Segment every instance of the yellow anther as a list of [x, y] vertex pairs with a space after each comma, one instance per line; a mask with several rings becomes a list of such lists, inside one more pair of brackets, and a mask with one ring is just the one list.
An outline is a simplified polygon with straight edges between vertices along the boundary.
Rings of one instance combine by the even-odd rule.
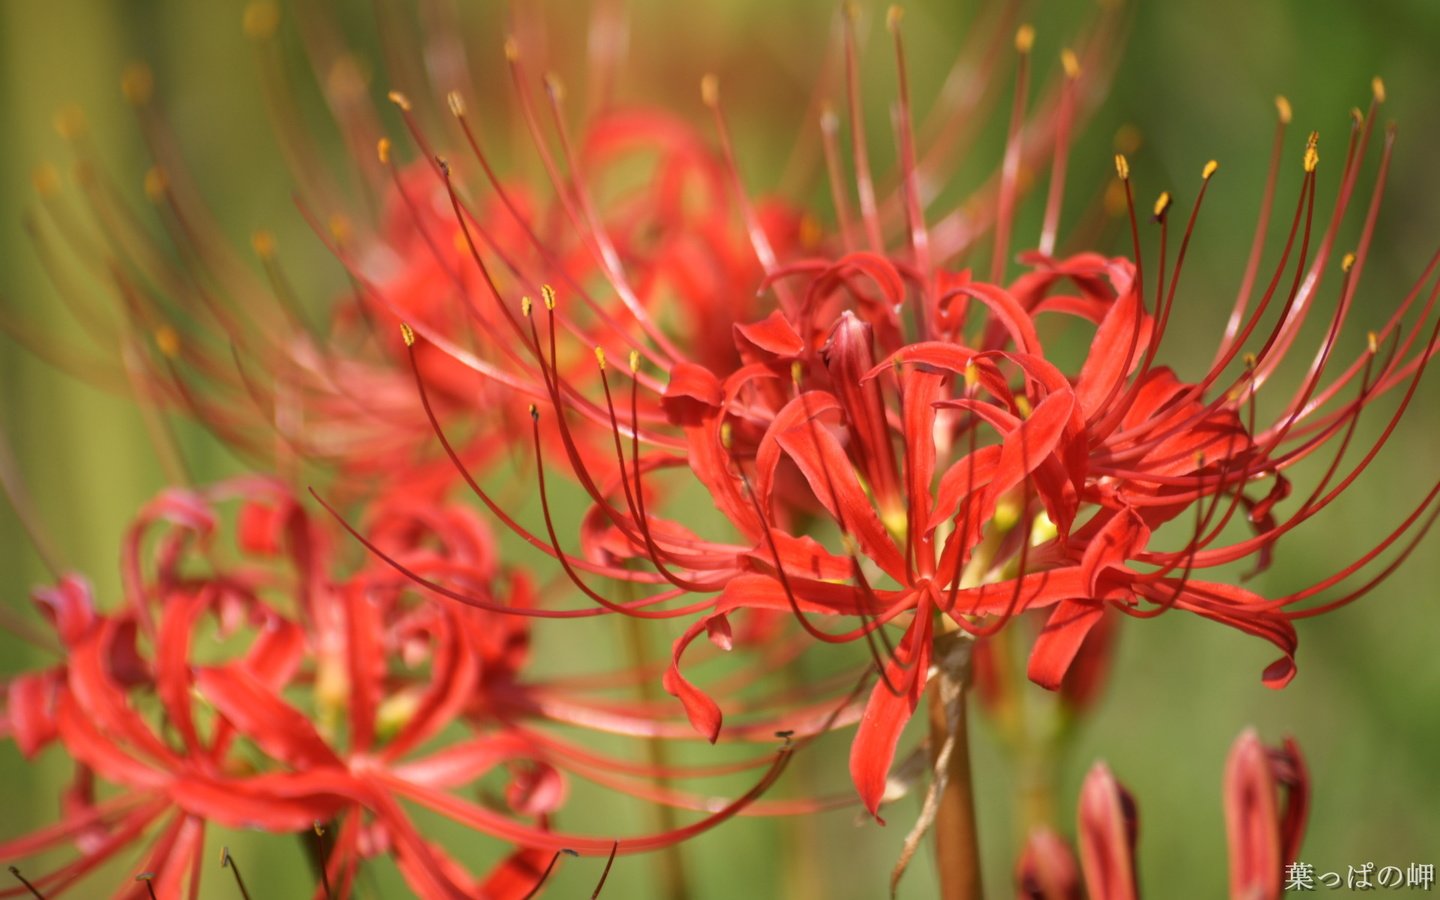
[[1167, 192], [1162, 192], [1156, 200], [1153, 209], [1153, 214], [1156, 220], [1158, 221], [1163, 219], [1172, 202], [1171, 195]]
[[1015, 37], [1015, 46], [1017, 51], [1022, 54], [1027, 54], [1032, 50], [1035, 39], [1035, 30], [1033, 26], [1028, 23], [1021, 25], [1017, 30]]
[[1369, 353], [1374, 354], [1378, 352], [1378, 337], [1374, 331], [1369, 331], [1367, 334], [1367, 344]]
[[563, 101], [565, 97], [565, 89], [564, 84], [558, 75], [552, 72], [547, 72], [542, 79], [543, 86], [555, 101]]
[[719, 436], [722, 448], [728, 451], [732, 448], [733, 442], [733, 423], [727, 420], [721, 423], [720, 432]]
[[636, 350], [630, 350], [628, 356], [629, 367], [632, 374], [638, 372], [640, 365], [641, 358], [640, 353]]
[[542, 299], [547, 310], [553, 311], [556, 306], [556, 294], [552, 286], [548, 284], [542, 284], [541, 289]]
[[1026, 396], [1021, 395], [1015, 398], [1015, 404], [1021, 418], [1028, 419], [1033, 413], [1033, 406]]
[[528, 407], [528, 412], [533, 421], [538, 421], [539, 417], [539, 412], [537, 406], [532, 402]]
[[388, 100], [404, 112], [410, 112], [413, 106], [406, 95], [397, 90], [390, 90], [387, 95]]
[[402, 321], [400, 325], [402, 339], [406, 347], [413, 347], [415, 340], [415, 334], [411, 326], [407, 323]]
[[243, 34], [253, 39], [267, 39], [273, 36], [278, 27], [280, 14], [277, 4], [268, 0], [258, 0], [247, 5], [243, 13], [242, 24]]
[[377, 156], [381, 165], [388, 165], [390, 161], [391, 142], [388, 137], [381, 137], [377, 142]]
[[1248, 352], [1243, 355], [1243, 361], [1247, 370], [1254, 370], [1258, 363], [1258, 357], [1252, 352]]
[[52, 163], [43, 163], [35, 168], [32, 174], [32, 181], [36, 191], [43, 196], [48, 196], [58, 191], [60, 184], [59, 172]]
[[1353, 126], [1357, 129], [1363, 125], [1364, 121], [1364, 115], [1358, 107], [1352, 107], [1349, 112]]
[[1060, 57], [1063, 70], [1067, 78], [1074, 80], [1078, 79], [1081, 73], [1081, 67], [1077, 56], [1073, 50], [1066, 48], [1061, 51]]
[[853, 0], [848, 0], [842, 4], [842, 13], [848, 22], [852, 24], [856, 22], [860, 15], [860, 8], [858, 3]]
[[155, 330], [154, 339], [157, 347], [163, 356], [172, 359], [178, 357], [180, 349], [180, 337], [174, 328], [168, 325], [161, 325]]
[[799, 223], [798, 238], [802, 247], [807, 248], [814, 248], [818, 246], [823, 236], [823, 228], [816, 217], [807, 213], [803, 215]]
[[604, 348], [600, 346], [595, 346], [594, 351], [595, 357], [599, 368], [602, 370], [606, 370], [606, 354]]
[[1113, 139], [1113, 145], [1117, 153], [1130, 154], [1137, 153], [1143, 144], [1143, 135], [1140, 129], [1133, 124], [1128, 123], [1122, 125], [1117, 129]]
[[348, 244], [353, 233], [353, 229], [349, 219], [343, 215], [338, 213], [331, 216], [327, 223], [331, 234], [335, 241], [342, 246]]
[[1316, 148], [1312, 146], [1306, 149], [1303, 161], [1304, 171], [1307, 173], [1313, 173], [1318, 166], [1319, 158], [1318, 152]]
[[886, 21], [886, 25], [888, 30], [893, 33], [898, 29], [904, 17], [904, 9], [897, 4], [893, 4], [887, 8]]
[[121, 82], [122, 93], [127, 102], [135, 106], [140, 106], [146, 104], [152, 96], [154, 83], [153, 74], [149, 66], [142, 62], [133, 62], [127, 66], [122, 75]]
[[713, 73], [707, 73], [701, 78], [700, 87], [702, 102], [708, 107], [715, 108], [719, 102], [719, 96], [718, 77]]
[[533, 300], [528, 296], [522, 296], [521, 301], [521, 305], [522, 315], [527, 318], [531, 316], [533, 307]]
[[458, 91], [452, 91], [447, 94], [447, 104], [452, 114], [457, 118], [463, 118], [465, 114], [465, 105], [462, 97]]
[[264, 260], [272, 258], [275, 252], [276, 241], [272, 233], [266, 230], [256, 230], [251, 237], [251, 246], [257, 256]]
[[1283, 95], [1277, 95], [1275, 99], [1275, 103], [1279, 120], [1283, 124], [1289, 124], [1292, 119], [1292, 109], [1289, 99]]
[[1202, 170], [1202, 179], [1207, 181], [1218, 171], [1219, 165], [1218, 161], [1214, 160], [1209, 160]]
[[803, 366], [801, 362], [797, 360], [791, 363], [790, 371], [791, 379], [793, 384], [798, 387], [801, 382], [803, 374]]
[[963, 375], [967, 391], [974, 388], [979, 383], [980, 377], [980, 371], [977, 365], [973, 361], [966, 364]]
[[512, 63], [518, 61], [520, 54], [520, 50], [518, 42], [513, 36], [507, 36], [504, 42], [503, 52], [507, 61]]
[[83, 110], [77, 105], [69, 104], [57, 111], [53, 120], [54, 127], [58, 135], [68, 141], [82, 136], [86, 131], [86, 120]]
[[1352, 252], [1353, 253], [1346, 253], [1342, 259], [1341, 265], [1343, 273], [1349, 273], [1353, 267], [1356, 261], [1356, 254]]
[[1128, 181], [1130, 174], [1130, 170], [1127, 158], [1123, 153], [1117, 153], [1114, 158], [1117, 175], [1121, 181]]
[[168, 188], [168, 178], [162, 168], [156, 166], [150, 168], [145, 174], [143, 182], [143, 189], [146, 196], [151, 202], [159, 202], [164, 198]]
[[349, 54], [342, 54], [335, 59], [326, 75], [325, 83], [327, 92], [343, 102], [356, 102], [366, 94], [370, 80], [363, 64], [355, 57]]
[[1380, 76], [1374, 76], [1371, 81], [1372, 93], [1375, 102], [1382, 104], [1386, 101], [1386, 91], [1384, 83]]

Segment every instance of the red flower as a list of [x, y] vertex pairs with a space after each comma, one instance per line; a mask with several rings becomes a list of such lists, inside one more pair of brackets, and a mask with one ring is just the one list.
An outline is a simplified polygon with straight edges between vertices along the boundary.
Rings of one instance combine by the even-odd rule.
[[[1134, 260], [1025, 254], [1028, 272], [1008, 284], [977, 281], [969, 271], [926, 266], [924, 223], [911, 217], [908, 249], [886, 256], [869, 250], [778, 266], [756, 242], [777, 307], [769, 316], [733, 329], [741, 367], [718, 373], [689, 360], [672, 363], [658, 405], [672, 429], [657, 421], [645, 365], [632, 353], [628, 407], [612, 393], [604, 352], [598, 351], [603, 407], [558, 373], [553, 293], [545, 296], [551, 337], [540, 361], [562, 453], [594, 504], [582, 530], [583, 559], [564, 552], [546, 503], [547, 541], [506, 520], [559, 560], [584, 592], [604, 609], [649, 617], [700, 614], [677, 642], [665, 688], [680, 698], [695, 728], [714, 741], [722, 725], [719, 705], [680, 673], [679, 657], [697, 636], [728, 636], [733, 613], [794, 614], [806, 634], [828, 643], [868, 640], [880, 673], [852, 748], [851, 771], [866, 807], [877, 810], [900, 731], [913, 712], [928, 675], [932, 642], [943, 629], [991, 635], [1021, 610], [1050, 609], [1029, 661], [1032, 680], [1055, 689], [1107, 608], [1141, 619], [1179, 608], [1264, 638], [1283, 653], [1264, 673], [1265, 684], [1280, 688], [1294, 675], [1295, 620], [1336, 607], [1375, 587], [1396, 565], [1352, 589], [1340, 585], [1405, 538], [1404, 557], [1432, 519], [1438, 483], [1389, 534], [1310, 586], [1273, 599], [1198, 573], [1247, 558], [1263, 569], [1281, 537], [1314, 518], [1364, 473], [1393, 433], [1436, 346], [1430, 267], [1382, 330], [1339, 372], [1335, 359], [1355, 342], [1345, 329], [1378, 205], [1372, 201], [1357, 251], [1336, 266], [1335, 240], [1352, 202], [1374, 110], [1353, 131], [1339, 194], [1317, 245], [1312, 238], [1318, 153], [1313, 135], [1307, 145], [1292, 226], [1273, 274], [1251, 310], [1251, 273], [1208, 372], [1188, 382], [1160, 363], [1183, 260], [1216, 165], [1208, 164], [1173, 267], [1167, 256], [1169, 195], [1155, 204], [1163, 259], [1148, 281], [1136, 225]], [[1273, 422], [1256, 423], [1255, 399], [1285, 358], [1337, 268], [1339, 298], [1309, 370]], [[655, 475], [684, 463], [740, 535], [734, 542], [711, 541], [656, 513]], [[1077, 371], [1063, 371], [1048, 357], [1035, 321], [1048, 313], [1089, 323], [1095, 329], [1089, 353]], [[1350, 467], [1340, 465], [1357, 421], [1379, 396], [1403, 394], [1378, 440]], [[1292, 465], [1329, 447], [1335, 458], [1308, 497], [1282, 518]], [[642, 600], [616, 603], [587, 581], [594, 575], [670, 587]], [[612, 431], [614, 462], [592, 476], [588, 460], [597, 443], [582, 436], [598, 421]], [[1189, 537], [1169, 548], [1152, 539], [1159, 526], [1183, 516], [1192, 520]], [[1237, 517], [1249, 520], [1254, 536], [1231, 541], [1224, 527]], [[657, 603], [707, 591], [716, 598], [660, 611]], [[543, 503], [545, 441], [535, 426]], [[1391, 142], [1387, 135], [1375, 197], [1384, 183]], [[820, 627], [817, 616], [848, 620], [838, 630]], [[1128, 197], [1130, 172], [1123, 157], [1116, 161]], [[646, 560], [653, 572], [637, 575], [630, 560]]]
[[[64, 665], [16, 677], [6, 686], [5, 731], [30, 756], [58, 743], [78, 767], [64, 822], [0, 844], [0, 859], [15, 859], [73, 842], [79, 855], [65, 866], [29, 880], [51, 896], [153, 832], [139, 865], [162, 897], [198, 883], [204, 832], [208, 825], [291, 833], [336, 820], [325, 861], [328, 883], [346, 895], [364, 858], [389, 854], [418, 896], [524, 896], [537, 881], [545, 859], [560, 848], [607, 855], [616, 841], [557, 832], [550, 823], [566, 796], [568, 771], [659, 802], [698, 807], [702, 802], [677, 792], [653, 798], [643, 788], [651, 769], [606, 757], [535, 727], [547, 704], [563, 704], [573, 691], [524, 677], [529, 631], [525, 618], [457, 605], [422, 601], [390, 566], [376, 562], [339, 579], [330, 539], [276, 483], [253, 479], [224, 483], [200, 492], [169, 490], [140, 513], [122, 553], [126, 603], [111, 614], [97, 611], [83, 582], [71, 579], [36, 595], [65, 654]], [[523, 575], [499, 568], [489, 534], [471, 512], [425, 504], [375, 506], [366, 539], [412, 571], [457, 579], [501, 609], [525, 610], [536, 598]], [[478, 878], [413, 822], [410, 803], [431, 810], [517, 848], [492, 874]], [[626, 852], [665, 846], [736, 814], [778, 776], [789, 752], [721, 767], [726, 771], [765, 769], [753, 791], [736, 801], [708, 805], [706, 818], [672, 831], [626, 839]], [[243, 498], [236, 540], [245, 557], [231, 566], [215, 543], [218, 503]], [[497, 796], [484, 806], [460, 795], [473, 785]], [[669, 780], [696, 774], [676, 767]]]

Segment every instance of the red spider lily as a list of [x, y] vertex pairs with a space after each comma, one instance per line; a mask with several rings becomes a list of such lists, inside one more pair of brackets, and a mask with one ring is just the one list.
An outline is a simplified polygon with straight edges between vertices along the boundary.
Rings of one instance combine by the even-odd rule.
[[[1286, 866], [1296, 858], [1303, 835], [1308, 810], [1309, 780], [1297, 743], [1287, 738], [1282, 747], [1266, 748], [1252, 730], [1247, 730], [1235, 741], [1226, 765], [1223, 793], [1231, 867], [1229, 896], [1235, 900], [1270, 900], [1281, 897]], [[1081, 895], [1081, 878], [1090, 900], [1133, 900], [1140, 896], [1135, 857], [1139, 826], [1135, 801], [1103, 763], [1095, 764], [1082, 786], [1078, 814], [1080, 866], [1063, 840], [1044, 828], [1031, 833], [1017, 869], [1018, 895], [1026, 900], [1077, 900]]]
[[[835, 262], [785, 259], [769, 226], [740, 188], [737, 203], [760, 270], [781, 307], [766, 319], [748, 323], [732, 308], [735, 366], [713, 370], [719, 329], [674, 338], [637, 302], [605, 230], [595, 225], [554, 89], [546, 91], [570, 180], [554, 177], [555, 164], [537, 136], [537, 145], [563, 196], [576, 196], [567, 214], [592, 245], [631, 322], [611, 320], [592, 333], [598, 365], [587, 378], [576, 374], [559, 333], [585, 337], [578, 317], [601, 312], [581, 289], [577, 301], [542, 285], [544, 328], [536, 322], [537, 305], [525, 297], [517, 318], [487, 258], [495, 249], [453, 184], [451, 162], [435, 164], [451, 190], [457, 222], [499, 310], [500, 347], [518, 369], [511, 386], [541, 402], [532, 406], [540, 495], [547, 519], [543, 535], [519, 523], [466, 472], [466, 479], [492, 511], [530, 543], [555, 558], [597, 608], [563, 613], [577, 616], [607, 611], [658, 619], [709, 610], [677, 645], [676, 655], [702, 631], [722, 646], [731, 640], [725, 613], [745, 607], [773, 617], [788, 610], [813, 612], [807, 587], [775, 589], [794, 569], [819, 579], [847, 579], [860, 572], [858, 558], [828, 553], [808, 537], [770, 526], [772, 500], [802, 510], [835, 512], [873, 492], [882, 518], [838, 524], [886, 574], [909, 584], [901, 591], [845, 591], [819, 602], [822, 612], [865, 616], [863, 628], [831, 640], [876, 636], [878, 625], [917, 608], [938, 609], [933, 560], [914, 570], [883, 531], [913, 514], [915, 534], [925, 525], [919, 503], [905, 513], [906, 500], [920, 496], [922, 475], [900, 473], [874, 372], [878, 351], [870, 345], [872, 329], [886, 352], [904, 347], [900, 317], [893, 308], [911, 284], [926, 298], [915, 319], [924, 335], [957, 334], [969, 276], [938, 271], [932, 282], [915, 269], [968, 247], [972, 238], [923, 224], [925, 163], [914, 155], [907, 89], [902, 81], [900, 131], [904, 167], [891, 216], [876, 203], [859, 122], [851, 123], [863, 239], [874, 249], [849, 252]], [[1065, 73], [1045, 103], [1060, 110], [1057, 129], [1025, 128], [1032, 31], [1025, 27], [1017, 40], [1021, 89], [1014, 111], [1006, 163], [995, 184], [996, 266], [1002, 270], [1021, 157], [1056, 146], [1056, 186], [1063, 175], [1068, 128], [1080, 102], [1083, 66], [1102, 60], [1107, 29], [1101, 26], [1080, 55], [1066, 54]], [[655, 516], [656, 473], [682, 465], [678, 450], [749, 544], [706, 542], [683, 525]], [[595, 505], [582, 530], [580, 556], [564, 550], [549, 511], [543, 456], [558, 452]], [[923, 687], [931, 640], [930, 617], [922, 614], [904, 640], [883, 688], [907, 694], [911, 709]], [[412, 351], [424, 405], [438, 431], [444, 416], [428, 383], [427, 358], [451, 345], [444, 336], [408, 322], [403, 331]], [[858, 417], [850, 453], [864, 467], [865, 487], [829, 472], [847, 453], [816, 417], [843, 411]], [[719, 708], [672, 667], [665, 687], [681, 696], [692, 722], [713, 741], [720, 727]], [[630, 409], [612, 393], [605, 362], [617, 339], [630, 354]], [[585, 582], [594, 575], [660, 588], [649, 597], [616, 602]], [[1074, 262], [1075, 278], [1089, 285], [1111, 273], [1129, 279], [1125, 264], [1089, 258]], [[909, 714], [867, 718], [858, 747], [890, 739]], [[900, 263], [879, 255], [886, 234], [898, 228], [909, 237], [917, 259]], [[862, 795], [874, 808], [890, 755], [863, 750], [859, 756], [884, 760], [870, 768]], [[926, 400], [939, 402], [944, 380], [936, 376], [914, 395], [913, 428], [927, 422]], [[733, 150], [720, 112], [716, 82], [705, 81], [703, 97], [715, 112], [725, 153], [733, 172]], [[854, 24], [845, 30], [846, 81], [856, 109]], [[406, 98], [394, 97], [425, 154], [435, 155]], [[1048, 200], [1045, 247], [1053, 247], [1059, 187]], [[719, 601], [661, 606], [686, 594], [722, 591]], [[794, 404], [784, 376], [797, 366], [806, 388]], [[524, 83], [520, 46], [510, 43], [506, 53], [518, 83]], [[453, 95], [450, 108], [471, 138], [465, 104]], [[1034, 295], [1067, 274], [1061, 267], [1027, 289]], [[638, 572], [625, 560], [639, 554], [655, 566], [654, 573]], [[833, 321], [842, 322], [838, 345], [822, 352]], [[827, 157], [834, 161], [834, 121], [825, 118]], [[532, 132], [540, 129], [522, 86], [521, 103]], [[845, 393], [837, 401], [808, 389], [833, 384]], [[464, 473], [464, 459], [442, 432], [442, 444]], [[732, 467], [745, 458], [758, 468], [752, 477]], [[586, 393], [596, 371], [604, 401]], [[1096, 285], [1092, 309], [1112, 300]], [[792, 503], [807, 481], [814, 497]], [[653, 365], [668, 375], [668, 385], [648, 374]], [[840, 244], [860, 243], [846, 226]], [[853, 291], [858, 309], [840, 315]], [[492, 169], [476, 144], [477, 159], [488, 175]], [[902, 60], [897, 17], [890, 22]], [[466, 600], [465, 591], [440, 588], [454, 598]], [[959, 553], [951, 551], [944, 565], [954, 569]], [[556, 416], [540, 416], [538, 405], [554, 408]]]
[[[127, 897], [197, 891], [204, 834], [209, 826], [301, 833], [317, 822], [339, 822], [324, 859], [326, 885], [347, 896], [363, 859], [388, 854], [417, 896], [527, 896], [554, 850], [609, 854], [616, 841], [558, 832], [551, 824], [567, 793], [565, 771], [661, 802], [706, 809], [708, 816], [672, 831], [625, 839], [627, 853], [666, 846], [738, 813], [778, 776], [790, 752], [719, 767], [713, 773], [765, 768], [753, 790], [735, 801], [718, 801], [638, 788], [652, 772], [546, 734], [527, 721], [533, 712], [569, 696], [563, 687], [522, 680], [530, 633], [524, 619], [450, 604], [421, 603], [389, 566], [376, 563], [337, 581], [331, 541], [274, 482], [250, 478], [195, 492], [171, 490], [145, 508], [128, 535], [122, 561], [125, 604], [112, 614], [97, 610], [84, 583], [73, 577], [35, 595], [65, 656], [64, 664], [15, 677], [5, 686], [4, 731], [28, 757], [57, 744], [78, 766], [64, 821], [0, 844], [0, 859], [12, 860], [73, 843], [79, 856], [60, 868], [29, 880], [38, 889], [56, 895], [142, 839], [148, 842], [135, 871], [152, 873], [148, 884], [132, 881]], [[412, 570], [456, 579], [507, 608], [524, 609], [536, 601], [524, 576], [498, 568], [489, 533], [463, 509], [393, 504], [376, 508], [365, 538]], [[432, 810], [518, 848], [489, 874], [479, 878], [413, 823], [410, 805]], [[236, 538], [245, 561], [219, 565], [217, 503], [243, 497]], [[461, 796], [473, 785], [492, 798], [481, 804]], [[669, 779], [695, 774], [676, 766]]]
[[[1032, 680], [1055, 689], [1107, 608], [1141, 619], [1179, 608], [1264, 638], [1284, 654], [1264, 674], [1265, 684], [1280, 688], [1294, 675], [1295, 620], [1333, 609], [1376, 587], [1408, 554], [1433, 519], [1438, 484], [1376, 545], [1306, 588], [1273, 599], [1197, 572], [1249, 558], [1263, 569], [1281, 537], [1317, 516], [1366, 471], [1399, 424], [1436, 345], [1434, 259], [1388, 321], [1343, 368], [1335, 359], [1354, 341], [1345, 328], [1367, 257], [1394, 138], [1387, 132], [1379, 172], [1355, 252], [1336, 265], [1336, 240], [1353, 198], [1383, 92], [1377, 84], [1371, 111], [1355, 120], [1329, 220], [1315, 237], [1317, 142], [1307, 141], [1295, 210], [1273, 275], [1254, 299], [1258, 266], [1248, 266], [1231, 319], [1208, 372], [1189, 382], [1158, 362], [1202, 199], [1218, 166], [1208, 163], [1173, 266], [1168, 256], [1170, 195], [1156, 203], [1161, 262], [1149, 280], [1131, 201], [1134, 259], [1026, 254], [1027, 272], [1008, 284], [933, 265], [923, 216], [908, 218], [909, 248], [888, 256], [870, 250], [779, 266], [755, 240], [777, 308], [769, 316], [733, 329], [740, 369], [717, 373], [690, 361], [671, 364], [659, 404], [670, 430], [637, 395], [653, 388], [639, 354], [631, 353], [629, 409], [612, 394], [604, 348], [597, 348], [603, 407], [560, 375], [554, 292], [545, 294], [548, 341], [532, 323], [531, 334], [565, 459], [595, 504], [581, 532], [582, 558], [563, 551], [546, 502], [546, 541], [482, 498], [528, 540], [555, 556], [580, 588], [604, 610], [651, 617], [700, 614], [679, 640], [665, 682], [701, 733], [714, 740], [722, 726], [719, 706], [679, 672], [680, 655], [701, 633], [726, 646], [732, 612], [792, 613], [808, 635], [828, 643], [867, 640], [881, 672], [852, 748], [852, 774], [866, 807], [878, 809], [898, 737], [927, 683], [933, 640], [947, 629], [989, 636], [1024, 609], [1050, 609], [1029, 661]], [[741, 536], [734, 542], [711, 541], [657, 514], [646, 477], [684, 465]], [[1275, 420], [1256, 423], [1255, 399], [1283, 361], [1337, 268], [1339, 297], [1308, 371]], [[1089, 354], [1077, 372], [1062, 371], [1047, 356], [1035, 320], [1046, 313], [1086, 322], [1095, 328]], [[1377, 439], [1350, 465], [1343, 465], [1361, 414], [1391, 392], [1402, 395]], [[1290, 467], [1324, 449], [1333, 457], [1311, 493], [1286, 517], [1276, 514], [1291, 493]], [[615, 464], [592, 476], [578, 433], [598, 419], [612, 431]], [[615, 602], [587, 582], [594, 574], [663, 588], [642, 601]], [[1158, 528], [1180, 517], [1192, 518], [1189, 537], [1170, 550], [1151, 539]], [[1393, 547], [1399, 556], [1356, 588], [1343, 585]], [[532, 407], [542, 503], [546, 500], [540, 413]], [[1289, 105], [1283, 105], [1270, 181], [1277, 182]], [[1263, 251], [1273, 191], [1267, 190], [1253, 257]], [[696, 592], [719, 596], [676, 608], [657, 605]], [[1254, 536], [1232, 541], [1225, 526], [1247, 519]], [[811, 620], [839, 616], [853, 620], [849, 628], [828, 631]], [[1116, 168], [1129, 198], [1129, 165], [1121, 156]], [[653, 571], [637, 573], [629, 560], [646, 560]], [[916, 197], [914, 178], [906, 178], [901, 193]], [[718, 111], [715, 87], [707, 83], [706, 98]]]

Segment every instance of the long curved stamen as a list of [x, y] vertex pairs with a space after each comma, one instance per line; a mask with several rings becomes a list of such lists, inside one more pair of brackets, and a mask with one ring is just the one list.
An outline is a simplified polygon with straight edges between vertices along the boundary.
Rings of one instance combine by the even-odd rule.
[[1023, 150], [1023, 136], [1026, 106], [1028, 98], [1031, 57], [1035, 33], [1033, 27], [1027, 24], [1021, 26], [1015, 37], [1015, 48], [1019, 57], [1017, 65], [1015, 93], [1002, 166], [996, 221], [994, 246], [990, 271], [990, 283], [1003, 284], [1014, 214], [1019, 188], [1020, 163]]

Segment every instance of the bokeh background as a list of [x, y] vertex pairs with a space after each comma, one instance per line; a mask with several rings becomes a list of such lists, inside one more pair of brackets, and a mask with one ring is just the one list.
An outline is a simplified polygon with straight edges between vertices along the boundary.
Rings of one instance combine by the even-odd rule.
[[[1283, 692], [1270, 692], [1258, 680], [1273, 651], [1237, 633], [1175, 614], [1125, 628], [1111, 688], [1072, 746], [1060, 795], [1068, 818], [1081, 776], [1103, 757], [1140, 801], [1141, 878], [1151, 897], [1214, 897], [1225, 890], [1225, 843], [1219, 788], [1225, 753], [1240, 729], [1253, 724], [1268, 741], [1293, 734], [1307, 754], [1315, 784], [1311, 824], [1301, 857], [1323, 871], [1362, 864], [1440, 863], [1439, 655], [1436, 651], [1437, 539], [1433, 534], [1402, 572], [1369, 597], [1339, 612], [1300, 624], [1299, 677]], [[1369, 103], [1371, 75], [1384, 75], [1390, 95], [1382, 116], [1401, 123], [1390, 184], [1358, 310], [1358, 322], [1381, 323], [1440, 243], [1440, 56], [1440, 7], [1429, 0], [1231, 0], [1151, 2], [1132, 4], [1110, 95], [1078, 139], [1072, 166], [1069, 219], [1109, 181], [1113, 137], [1125, 125], [1140, 136], [1131, 161], [1141, 202], [1168, 188], [1186, 208], [1206, 159], [1222, 161], [1185, 273], [1171, 362], [1192, 374], [1205, 364], [1238, 283], [1261, 191], [1277, 92], [1292, 100], [1296, 120], [1278, 209], [1292, 201], [1304, 131], [1322, 133], [1321, 199], [1333, 196], [1350, 107]], [[0, 290], [4, 316], [39, 329], [42, 351], [71, 345], [75, 335], [20, 223], [36, 203], [30, 172], [51, 160], [66, 174], [70, 154], [52, 126], [57, 109], [78, 103], [106, 171], [138, 199], [147, 161], [118, 84], [125, 63], [144, 58], [155, 70], [158, 99], [214, 215], [241, 248], [259, 226], [275, 231], [303, 288], [324, 304], [343, 276], [307, 232], [289, 199], [291, 186], [263, 109], [254, 50], [240, 32], [242, 5], [234, 1], [0, 2]], [[657, 101], [705, 123], [694, 85], [706, 70], [721, 73], [745, 178], [756, 192], [777, 188], [779, 163], [794, 140], [837, 20], [833, 2], [733, 0], [682, 4], [634, 0], [631, 54], [618, 88], [621, 99]], [[70, 565], [115, 597], [119, 540], [130, 514], [165, 483], [156, 452], [123, 386], [104, 391], [67, 374], [16, 341], [0, 336], [0, 421], [37, 512]], [[694, 897], [880, 897], [917, 800], [897, 803], [884, 830], [845, 809], [803, 824], [747, 819], [730, 823], [683, 848]], [[1288, 537], [1258, 587], [1276, 594], [1302, 586], [1373, 545], [1440, 473], [1440, 427], [1432, 384], [1423, 389], [1394, 444], [1371, 473], [1320, 522]], [[975, 765], [989, 896], [1007, 895], [1017, 843], [1008, 806], [1011, 772], [984, 723], [976, 727]], [[916, 103], [928, 110], [977, 2], [920, 0], [907, 6], [906, 31]], [[63, 759], [25, 763], [7, 746], [0, 754], [0, 839], [52, 818]], [[302, 896], [311, 883], [296, 848], [266, 835], [211, 835], [240, 854], [256, 896]], [[861, 4], [868, 27], [863, 68], [872, 144], [881, 162], [894, 157], [885, 123], [896, 82], [878, 4]], [[47, 577], [13, 513], [0, 509], [0, 604], [28, 616], [27, 590]], [[1053, 68], [1056, 53], [1091, 9], [1085, 1], [1030, 3], [1041, 67]], [[497, 4], [480, 3], [466, 13], [466, 42], [499, 93], [502, 20]], [[240, 471], [240, 464], [199, 429], [177, 421], [178, 444], [195, 472], [209, 477]], [[645, 827], [644, 817], [580, 795], [563, 823], [599, 833]], [[357, 46], [374, 63], [376, 96], [387, 88], [370, 4], [335, 4]], [[607, 897], [664, 897], [654, 862], [642, 857], [618, 862]], [[823, 748], [831, 758], [802, 759], [804, 784], [845, 790], [843, 739]], [[545, 11], [558, 46], [579, 48], [584, 10], [556, 0]], [[585, 896], [599, 866], [573, 864], [559, 874], [551, 896]], [[14, 672], [39, 659], [21, 640], [0, 634], [0, 673]], [[993, 126], [970, 160], [955, 161], [961, 179], [998, 159], [1001, 134]], [[927, 849], [907, 876], [901, 895], [925, 898], [935, 890]], [[369, 896], [403, 896], [394, 872], [380, 868], [361, 888]], [[823, 180], [802, 178], [809, 200], [825, 215]], [[216, 867], [203, 895], [234, 896]], [[1017, 245], [1035, 232], [1033, 208], [1022, 218]]]

